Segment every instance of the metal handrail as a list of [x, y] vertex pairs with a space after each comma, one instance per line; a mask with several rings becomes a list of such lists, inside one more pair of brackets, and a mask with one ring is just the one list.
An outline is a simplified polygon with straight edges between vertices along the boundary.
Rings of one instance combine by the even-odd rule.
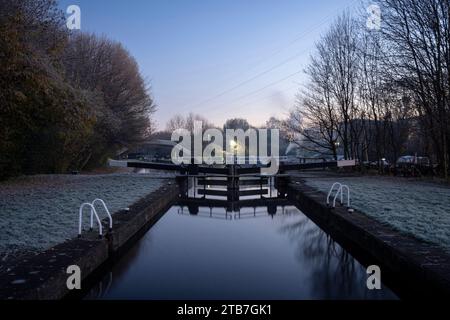
[[[111, 215], [105, 203], [102, 199], [96, 199], [92, 202], [92, 207], [93, 205], [95, 208], [95, 204], [98, 202], [100, 202], [103, 206], [108, 216], [109, 220], [109, 231], [111, 231], [113, 227], [113, 220]], [[91, 230], [93, 227], [93, 213], [91, 209]]]
[[336, 206], [336, 201], [338, 196], [340, 195], [341, 199], [340, 201], [342, 206], [343, 204], [344, 206], [344, 189], [348, 190], [347, 191], [347, 208], [350, 208], [350, 190], [348, 186], [346, 185], [342, 185], [342, 183], [339, 189], [334, 198], [333, 203], [333, 208], [337, 207]]
[[[85, 203], [81, 205], [79, 211], [79, 230], [78, 237], [81, 237], [82, 229], [82, 223], [83, 209], [86, 207], [90, 207], [91, 211], [91, 220], [92, 222], [93, 221], [93, 216], [92, 214], [94, 214], [97, 220], [99, 227], [99, 236], [102, 237], [103, 233], [102, 225], [98, 215], [96, 211], [94, 206], [90, 203]], [[92, 223], [91, 221], [91, 228], [93, 227]]]
[[335, 182], [332, 186], [328, 194], [327, 199], [327, 205], [330, 205], [330, 198], [335, 188], [335, 186], [339, 186], [338, 190], [336, 194], [339, 194], [340, 189], [341, 191], [342, 184], [338, 182]]

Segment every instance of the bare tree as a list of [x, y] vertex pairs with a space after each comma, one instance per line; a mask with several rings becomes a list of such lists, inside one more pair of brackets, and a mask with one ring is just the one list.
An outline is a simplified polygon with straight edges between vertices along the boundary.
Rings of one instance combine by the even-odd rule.
[[166, 127], [166, 131], [171, 132], [173, 132], [178, 129], [186, 128], [186, 121], [184, 117], [180, 115], [176, 115], [173, 117], [167, 122]]
[[349, 13], [345, 11], [332, 26], [324, 39], [324, 44], [329, 53], [330, 61], [330, 75], [331, 91], [332, 97], [339, 109], [340, 120], [337, 129], [341, 141], [342, 141], [345, 159], [355, 157], [354, 146], [351, 142], [357, 140], [359, 133], [354, 127], [353, 119], [357, 116], [356, 93], [358, 72], [359, 68], [358, 37], [359, 29], [355, 20], [351, 17]]
[[381, 161], [386, 151], [383, 147], [386, 128], [386, 117], [383, 98], [389, 89], [387, 75], [388, 71], [384, 66], [383, 61], [385, 57], [380, 38], [380, 34], [375, 31], [366, 28], [361, 31], [361, 38], [359, 50], [361, 59], [360, 63], [359, 82], [358, 90], [361, 107], [366, 111], [365, 115], [369, 123], [365, 128], [366, 151], [366, 161], [369, 160], [368, 152], [370, 148], [369, 143], [374, 142], [376, 157], [378, 164], [378, 168], [381, 174], [383, 168]]
[[[337, 117], [336, 108], [330, 98], [330, 93], [326, 78], [319, 81], [320, 73], [310, 73], [312, 82], [306, 90], [299, 94], [297, 100], [297, 105], [293, 111], [291, 111], [289, 118], [286, 122], [287, 129], [293, 133], [294, 137], [293, 141], [309, 151], [321, 153], [332, 154], [335, 159], [337, 159], [337, 146], [338, 142], [337, 125]], [[309, 68], [310, 72], [314, 70], [314, 66], [318, 67], [316, 59]], [[304, 140], [308, 143], [303, 144]]]
[[379, 0], [378, 2], [382, 9], [383, 15], [382, 33], [389, 46], [391, 67], [396, 73], [400, 85], [406, 89], [412, 92], [417, 110], [417, 115], [420, 120], [424, 134], [432, 139], [434, 147], [434, 152], [446, 178], [448, 177], [450, 141], [448, 124], [449, 120], [450, 68], [450, 2], [446, 0]]
[[166, 131], [172, 132], [178, 129], [186, 129], [191, 132], [194, 132], [194, 125], [196, 121], [202, 122], [202, 127], [204, 131], [211, 128], [214, 128], [214, 125], [205, 118], [199, 115], [190, 112], [187, 116], [183, 116], [179, 114], [174, 116], [167, 122], [166, 127]]
[[232, 129], [236, 130], [241, 129], [245, 131], [246, 131], [251, 128], [251, 127], [247, 120], [245, 119], [237, 118], [233, 118], [235, 119], [229, 119], [225, 122], [224, 127], [224, 131], [227, 129]]
[[343, 13], [335, 22], [327, 33], [317, 45], [316, 55], [311, 57], [311, 62], [306, 71], [310, 81], [305, 90], [300, 93], [296, 109], [291, 113], [289, 123], [292, 130], [297, 132], [309, 142], [321, 149], [329, 150], [333, 156], [337, 158], [337, 145], [342, 143], [345, 158], [355, 158], [357, 153], [357, 142], [363, 131], [362, 127], [358, 121], [354, 121], [361, 115], [356, 102], [356, 92], [359, 63], [358, 44], [358, 30], [355, 20], [347, 13]]

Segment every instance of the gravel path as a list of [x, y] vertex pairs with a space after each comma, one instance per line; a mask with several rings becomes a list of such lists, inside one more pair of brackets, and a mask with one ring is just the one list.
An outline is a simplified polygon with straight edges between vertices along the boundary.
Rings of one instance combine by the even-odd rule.
[[[0, 183], [0, 263], [2, 257], [13, 254], [18, 251], [37, 251], [44, 250], [73, 237], [77, 236], [78, 212], [81, 203], [90, 202], [99, 197], [105, 201], [111, 213], [124, 209], [148, 194], [157, 189], [164, 183], [169, 183], [160, 176], [149, 174], [108, 174], [106, 175], [45, 175], [19, 178]], [[103, 212], [99, 213], [103, 217], [107, 215]]]
[[333, 182], [340, 182], [348, 185], [351, 190], [352, 206], [380, 222], [391, 226], [401, 232], [414, 236], [419, 239], [436, 244], [450, 252], [450, 189], [448, 185], [400, 178], [380, 177], [326, 177], [309, 173], [307, 177], [303, 177], [309, 185], [327, 194]]

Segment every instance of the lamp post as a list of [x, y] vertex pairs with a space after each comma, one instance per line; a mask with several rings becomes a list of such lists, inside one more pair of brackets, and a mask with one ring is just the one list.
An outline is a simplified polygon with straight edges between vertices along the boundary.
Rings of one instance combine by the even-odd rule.
[[237, 159], [238, 144], [234, 139], [230, 141], [230, 146], [233, 151], [232, 150], [233, 154], [233, 158], [235, 159], [234, 162], [236, 165]]

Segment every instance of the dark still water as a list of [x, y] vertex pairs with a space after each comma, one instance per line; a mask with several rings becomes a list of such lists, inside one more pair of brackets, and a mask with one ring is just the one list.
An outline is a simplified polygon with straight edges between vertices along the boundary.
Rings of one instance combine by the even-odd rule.
[[277, 214], [273, 216], [269, 215], [266, 208], [242, 210], [240, 216], [236, 213], [225, 215], [225, 209], [217, 208], [210, 212], [209, 208], [200, 208], [199, 214], [195, 216], [189, 215], [187, 209], [171, 208], [130, 251], [126, 253], [107, 275], [87, 295], [86, 299], [187, 299], [226, 300], [272, 299], [396, 299], [395, 295], [386, 287], [378, 291], [369, 291], [366, 286], [367, 277], [365, 268], [295, 207], [278, 208]]

